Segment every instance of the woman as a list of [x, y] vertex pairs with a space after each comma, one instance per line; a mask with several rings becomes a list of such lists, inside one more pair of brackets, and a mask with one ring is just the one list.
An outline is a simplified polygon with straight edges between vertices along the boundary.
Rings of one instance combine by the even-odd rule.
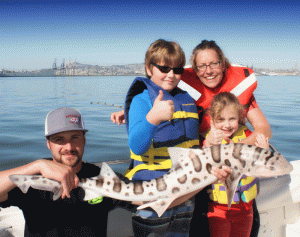
[[[213, 41], [203, 40], [193, 51], [191, 59], [192, 68], [186, 69], [181, 80], [188, 84], [187, 88], [191, 87], [201, 94], [199, 98], [194, 98], [199, 111], [200, 119], [202, 113], [202, 122], [200, 122], [200, 133], [204, 138], [210, 128], [210, 119], [208, 114], [205, 114], [205, 110], [209, 108], [213, 96], [221, 92], [231, 92], [237, 96], [242, 104], [247, 106], [246, 116], [253, 129], [253, 133], [242, 141], [239, 142], [248, 144], [255, 145], [257, 135], [261, 133], [270, 139], [272, 135], [270, 126], [267, 120], [258, 106], [254, 97], [253, 93], [256, 88], [257, 84], [255, 76], [251, 69], [243, 67], [232, 66], [218, 45]], [[194, 214], [190, 232], [190, 236], [197, 232], [198, 224], [206, 221], [207, 206], [197, 204], [207, 200], [207, 196], [204, 192], [200, 192], [196, 197], [196, 208]], [[205, 143], [209, 146], [220, 144], [223, 138], [221, 130], [208, 134]], [[253, 205], [254, 217], [251, 235], [253, 237], [258, 235], [259, 225], [259, 214], [254, 200]]]
[[[208, 115], [204, 114], [205, 110], [209, 107], [213, 96], [221, 92], [231, 92], [237, 96], [242, 104], [247, 106], [246, 115], [247, 113], [247, 118], [254, 130], [250, 136], [241, 142], [244, 143], [255, 145], [255, 138], [258, 133], [261, 133], [270, 139], [272, 135], [269, 123], [262, 112], [259, 108], [253, 95], [254, 90], [256, 89], [257, 83], [253, 70], [245, 67], [235, 66], [231, 65], [218, 45], [213, 41], [203, 40], [193, 51], [191, 59], [192, 68], [187, 68], [182, 75], [182, 80], [190, 86], [186, 86], [188, 92], [191, 87], [201, 94], [201, 96], [194, 99], [198, 108], [198, 112], [203, 115], [200, 125], [200, 134], [204, 135], [210, 130], [210, 120]], [[216, 145], [222, 137], [220, 132], [218, 136], [208, 137], [208, 142], [212, 145]], [[190, 94], [194, 94], [191, 91]]]

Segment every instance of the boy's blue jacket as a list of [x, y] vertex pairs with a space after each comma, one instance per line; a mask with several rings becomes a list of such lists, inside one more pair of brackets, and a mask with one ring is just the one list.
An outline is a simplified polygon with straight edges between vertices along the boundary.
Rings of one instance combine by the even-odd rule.
[[[178, 88], [173, 89], [171, 93], [164, 90], [151, 81], [150, 79], [138, 77], [133, 82], [127, 94], [125, 104], [125, 117], [127, 132], [129, 132], [129, 117], [128, 115], [131, 103], [134, 97], [147, 89], [152, 104], [152, 106], [161, 89], [164, 93], [163, 100], [173, 100], [175, 108], [172, 120], [168, 121], [164, 121], [159, 124], [154, 137], [150, 148], [144, 155], [137, 155], [131, 152], [131, 158], [133, 159], [129, 168], [126, 173], [127, 177], [135, 179], [133, 176], [138, 171], [138, 176], [143, 177], [141, 172], [151, 170], [154, 175], [142, 180], [156, 178], [167, 172], [171, 167], [171, 161], [166, 148], [176, 146], [190, 148], [190, 147], [199, 146], [198, 133], [199, 129], [197, 109], [193, 99], [189, 95], [188, 93]], [[163, 171], [163, 173], [157, 172], [158, 170]]]

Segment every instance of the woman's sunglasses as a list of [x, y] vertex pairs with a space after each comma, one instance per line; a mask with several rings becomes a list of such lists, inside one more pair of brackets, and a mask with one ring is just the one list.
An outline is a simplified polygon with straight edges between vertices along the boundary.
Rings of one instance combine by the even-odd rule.
[[183, 74], [184, 70], [184, 68], [182, 67], [173, 68], [165, 66], [161, 66], [154, 63], [150, 63], [159, 69], [161, 71], [159, 72], [165, 73], [169, 73], [172, 69], [174, 73], [175, 74]]

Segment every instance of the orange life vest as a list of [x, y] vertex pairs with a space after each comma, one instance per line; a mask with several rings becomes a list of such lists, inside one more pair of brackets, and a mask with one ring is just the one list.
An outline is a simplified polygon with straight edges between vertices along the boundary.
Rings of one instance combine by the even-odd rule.
[[231, 92], [236, 95], [239, 99], [241, 104], [245, 105], [249, 105], [254, 104], [254, 107], [258, 107], [254, 98], [253, 93], [257, 86], [257, 81], [254, 73], [252, 69], [245, 67], [239, 66], [235, 66], [231, 65], [227, 70], [225, 75], [222, 81], [218, 87], [212, 89], [208, 88], [202, 84], [195, 71], [191, 68], [186, 68], [183, 73], [181, 77], [181, 81], [178, 86], [182, 89], [187, 91], [194, 99], [198, 109], [200, 126], [200, 134], [206, 133], [210, 128], [210, 119], [208, 114], [204, 114], [205, 110], [209, 107], [213, 96], [221, 92]]

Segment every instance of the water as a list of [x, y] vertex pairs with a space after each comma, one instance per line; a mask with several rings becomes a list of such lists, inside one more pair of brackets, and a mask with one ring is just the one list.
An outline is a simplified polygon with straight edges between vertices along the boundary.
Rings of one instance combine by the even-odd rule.
[[[83, 115], [88, 132], [84, 160], [91, 162], [95, 162], [129, 158], [129, 151], [125, 126], [118, 126], [110, 122], [110, 113], [121, 110], [117, 106], [123, 106], [126, 93], [135, 77], [129, 76], [121, 77], [71, 77], [39, 78], [35, 77], [29, 78], [0, 78], [0, 170], [15, 167], [43, 157], [51, 157], [50, 152], [47, 148], [44, 136], [44, 121], [47, 114], [50, 110], [63, 106], [77, 108]], [[274, 76], [272, 77], [258, 77], [258, 87], [255, 93], [257, 101], [272, 127], [273, 137], [270, 142], [289, 160], [299, 160], [298, 154], [300, 138], [300, 122], [299, 118], [300, 112], [300, 76]], [[117, 171], [122, 172], [127, 168], [128, 164], [113, 166]], [[110, 104], [115, 106], [108, 106], [103, 103]]]

